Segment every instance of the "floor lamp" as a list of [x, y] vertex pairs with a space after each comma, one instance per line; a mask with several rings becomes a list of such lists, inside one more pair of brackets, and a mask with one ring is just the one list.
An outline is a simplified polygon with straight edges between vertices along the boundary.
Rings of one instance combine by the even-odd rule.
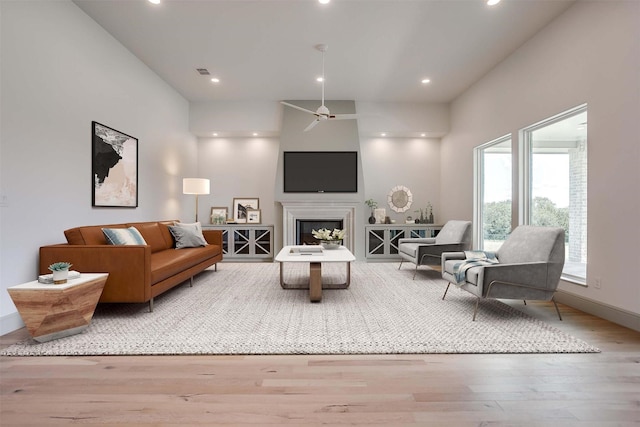
[[195, 203], [195, 221], [198, 222], [198, 196], [201, 195], [210, 194], [210, 179], [194, 178], [183, 178], [183, 194], [192, 194], [196, 196]]

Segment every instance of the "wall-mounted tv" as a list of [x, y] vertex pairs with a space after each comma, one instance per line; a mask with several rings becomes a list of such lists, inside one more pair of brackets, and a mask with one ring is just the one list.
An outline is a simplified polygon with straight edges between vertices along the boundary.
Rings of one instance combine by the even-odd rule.
[[357, 152], [353, 151], [289, 151], [283, 153], [284, 175], [284, 193], [356, 193], [358, 189], [358, 169]]

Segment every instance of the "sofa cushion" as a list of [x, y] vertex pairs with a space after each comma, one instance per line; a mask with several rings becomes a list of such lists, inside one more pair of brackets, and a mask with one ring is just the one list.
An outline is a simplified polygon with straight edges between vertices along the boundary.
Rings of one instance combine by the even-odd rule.
[[172, 242], [167, 242], [164, 237], [159, 223], [155, 222], [146, 222], [142, 223], [129, 224], [138, 230], [144, 239], [151, 248], [152, 253], [168, 249], [172, 247]]
[[208, 245], [202, 234], [202, 229], [200, 223], [189, 224], [177, 223], [173, 226], [169, 226], [169, 229], [175, 239], [176, 245], [175, 244], [176, 249], [199, 247]]
[[102, 230], [104, 228], [126, 228], [126, 224], [114, 224], [112, 225], [82, 226], [70, 229], [64, 231], [65, 236], [69, 245], [104, 245], [108, 243]]
[[107, 243], [113, 245], [145, 245], [147, 244], [143, 237], [138, 230], [134, 227], [130, 227], [128, 228], [103, 228], [102, 230], [105, 236]]
[[151, 259], [151, 283], [152, 285], [170, 277], [202, 262], [219, 255], [221, 251], [221, 247], [217, 245], [208, 245], [204, 247], [179, 249], [170, 249], [152, 254]]

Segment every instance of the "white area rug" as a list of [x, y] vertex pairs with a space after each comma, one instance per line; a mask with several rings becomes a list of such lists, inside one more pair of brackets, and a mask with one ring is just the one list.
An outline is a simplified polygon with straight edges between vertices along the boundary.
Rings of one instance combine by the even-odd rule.
[[[136, 355], [159, 354], [364, 354], [387, 353], [550, 353], [595, 352], [599, 350], [579, 340], [498, 301], [491, 300], [481, 301], [476, 322], [471, 321], [476, 297], [455, 288], [450, 289], [446, 300], [441, 300], [446, 284], [436, 272], [420, 274], [412, 281], [413, 265], [397, 270], [398, 263], [353, 263], [350, 289], [324, 290], [322, 303], [310, 303], [307, 290], [285, 290], [280, 287], [278, 263], [221, 263], [217, 272], [206, 271], [196, 277], [193, 288], [186, 283], [156, 298], [154, 312], [149, 312], [146, 304], [100, 304], [89, 328], [80, 334], [44, 343], [29, 340], [11, 346], [0, 352], [4, 355]], [[286, 282], [304, 282], [308, 273], [308, 265], [285, 264]], [[323, 265], [323, 276], [334, 283], [345, 282], [345, 264]]]

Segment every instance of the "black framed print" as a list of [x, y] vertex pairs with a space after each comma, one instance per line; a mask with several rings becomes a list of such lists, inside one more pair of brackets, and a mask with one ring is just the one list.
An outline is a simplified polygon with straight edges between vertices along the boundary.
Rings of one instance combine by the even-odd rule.
[[92, 206], [99, 207], [121, 207], [136, 208], [138, 204], [138, 139], [97, 122], [92, 121], [92, 173], [93, 179]]

